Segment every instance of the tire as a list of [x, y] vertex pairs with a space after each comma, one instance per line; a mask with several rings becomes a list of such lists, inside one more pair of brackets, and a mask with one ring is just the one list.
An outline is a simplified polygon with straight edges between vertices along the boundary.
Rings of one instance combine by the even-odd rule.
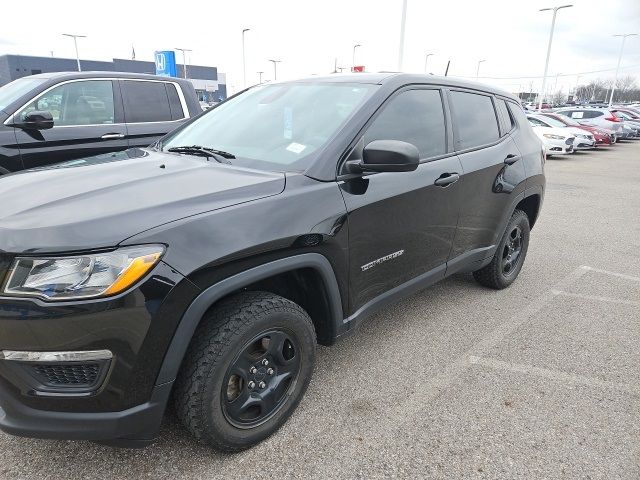
[[[521, 210], [515, 210], [510, 219], [507, 225], [497, 249], [491, 262], [483, 268], [473, 272], [474, 277], [481, 285], [495, 289], [504, 289], [513, 283], [519, 274], [525, 260], [529, 242], [530, 232], [530, 227], [527, 215]], [[515, 238], [520, 238], [520, 242], [514, 242], [514, 232], [518, 232]], [[514, 249], [514, 243], [519, 244]]]
[[309, 315], [296, 303], [271, 293], [247, 291], [224, 300], [207, 314], [199, 326], [181, 367], [174, 392], [177, 416], [189, 431], [199, 440], [221, 451], [234, 452], [249, 448], [268, 437], [284, 424], [302, 399], [310, 381], [315, 362], [316, 338], [314, 327]]

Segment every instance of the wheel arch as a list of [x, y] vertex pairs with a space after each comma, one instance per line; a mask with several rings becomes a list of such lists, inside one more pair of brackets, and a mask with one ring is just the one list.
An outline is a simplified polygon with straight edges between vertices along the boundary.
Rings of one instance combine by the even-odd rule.
[[[302, 302], [301, 306], [307, 310], [314, 322], [320, 343], [329, 344], [340, 332], [344, 318], [340, 292], [333, 268], [327, 258], [317, 253], [307, 253], [273, 261], [252, 268], [227, 278], [203, 290], [190, 305], [182, 316], [165, 356], [156, 381], [157, 386], [172, 381], [176, 378], [184, 357], [198, 325], [207, 312], [224, 298], [246, 289], [271, 291], [293, 301]], [[296, 292], [286, 288], [293, 281], [301, 279], [301, 273], [308, 270], [313, 272], [313, 278], [307, 278], [310, 287], [322, 287], [316, 298], [306, 292], [301, 297], [301, 289]]]
[[541, 192], [530, 190], [528, 189], [524, 197], [515, 206], [514, 210], [518, 209], [524, 211], [528, 218], [530, 227], [532, 229], [537, 219], [539, 214], [542, 201], [542, 196]]

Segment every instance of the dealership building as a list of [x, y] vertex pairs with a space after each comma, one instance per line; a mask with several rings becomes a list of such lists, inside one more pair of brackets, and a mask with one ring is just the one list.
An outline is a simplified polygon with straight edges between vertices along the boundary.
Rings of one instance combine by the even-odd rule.
[[[0, 87], [18, 78], [43, 73], [69, 71], [78, 71], [76, 59], [14, 55], [0, 55]], [[220, 73], [216, 67], [193, 65], [187, 65], [187, 77], [193, 84], [200, 100], [210, 102], [216, 102], [226, 99], [227, 95], [226, 74]], [[156, 74], [156, 63], [152, 61], [145, 61], [122, 59], [114, 59], [110, 61], [80, 60], [81, 70], [86, 71], [107, 71], [152, 74]], [[180, 77], [184, 77], [184, 66], [178, 63], [176, 75]]]

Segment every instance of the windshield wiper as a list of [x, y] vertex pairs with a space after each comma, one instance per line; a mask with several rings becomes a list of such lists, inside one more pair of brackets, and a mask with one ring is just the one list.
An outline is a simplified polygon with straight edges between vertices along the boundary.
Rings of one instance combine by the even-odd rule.
[[224, 151], [192, 144], [191, 146], [182, 146], [172, 147], [167, 149], [168, 152], [191, 154], [206, 156], [207, 158], [211, 157], [220, 163], [224, 163], [231, 164], [227, 159], [235, 159], [236, 157], [231, 153]]

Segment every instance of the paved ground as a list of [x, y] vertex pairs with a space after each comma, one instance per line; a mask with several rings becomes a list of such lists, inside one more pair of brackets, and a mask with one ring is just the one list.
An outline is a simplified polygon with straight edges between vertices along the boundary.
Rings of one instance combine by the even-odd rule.
[[252, 450], [232, 456], [218, 454], [192, 441], [172, 418], [168, 418], [159, 443], [145, 450], [117, 450], [86, 443], [43, 441], [14, 438], [0, 434], [0, 478], [8, 478], [318, 478], [538, 478], [640, 479], [640, 141], [547, 162], [548, 191], [541, 218], [533, 231], [527, 262], [516, 284], [506, 291], [494, 292], [478, 287], [469, 275], [455, 277], [382, 312], [364, 324], [359, 333], [331, 348], [321, 348], [313, 382], [297, 413], [279, 433]]

